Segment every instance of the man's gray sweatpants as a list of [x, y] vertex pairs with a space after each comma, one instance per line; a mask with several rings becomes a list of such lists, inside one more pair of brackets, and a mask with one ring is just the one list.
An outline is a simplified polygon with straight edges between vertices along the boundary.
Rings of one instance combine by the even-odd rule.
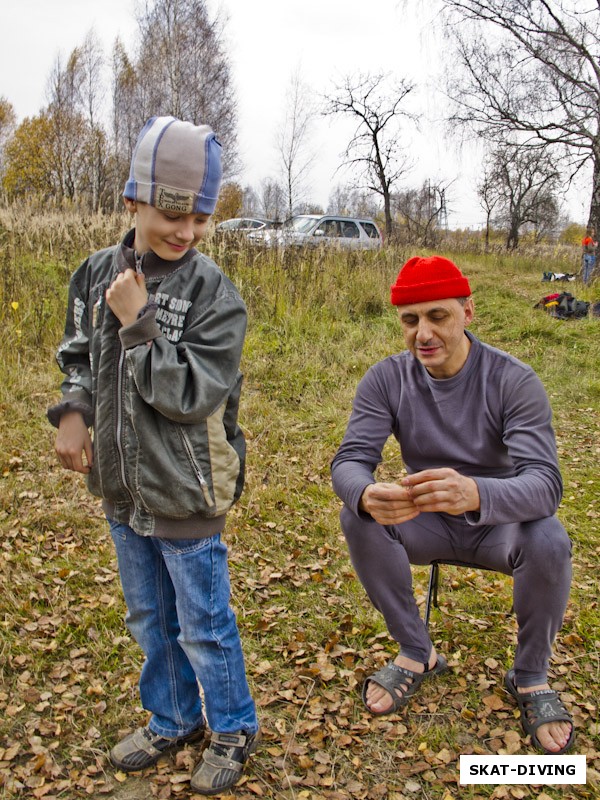
[[513, 601], [518, 627], [518, 641], [514, 663], [517, 685], [524, 687], [545, 683], [554, 639], [561, 626], [569, 594], [571, 578], [571, 543], [563, 526], [555, 516], [533, 521], [492, 526], [471, 526], [461, 517], [423, 512], [417, 518], [397, 526], [382, 526], [366, 515], [360, 517], [344, 506], [340, 518], [354, 568], [373, 605], [382, 613], [390, 634], [399, 644], [403, 655], [423, 663], [428, 661], [433, 645], [419, 613], [413, 592], [410, 564], [426, 565], [437, 559], [460, 561], [513, 576]]

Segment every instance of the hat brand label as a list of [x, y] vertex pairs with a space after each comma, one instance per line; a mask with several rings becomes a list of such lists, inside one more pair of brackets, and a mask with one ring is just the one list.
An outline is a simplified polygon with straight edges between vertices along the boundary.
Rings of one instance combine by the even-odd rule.
[[162, 210], [188, 214], [193, 212], [194, 194], [166, 188], [158, 186], [156, 192], [156, 198], [154, 206]]

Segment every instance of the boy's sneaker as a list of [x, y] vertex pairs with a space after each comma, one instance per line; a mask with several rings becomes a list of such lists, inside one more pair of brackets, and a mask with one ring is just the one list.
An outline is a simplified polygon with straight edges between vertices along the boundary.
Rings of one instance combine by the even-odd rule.
[[251, 753], [256, 750], [259, 740], [259, 732], [252, 734], [242, 731], [232, 733], [212, 733], [210, 743], [203, 753], [200, 761], [192, 774], [191, 787], [194, 791], [204, 795], [212, 795], [221, 793], [233, 786], [240, 778], [243, 768]]
[[201, 727], [184, 736], [173, 738], [165, 738], [153, 732], [148, 726], [139, 728], [133, 733], [127, 736], [110, 751], [110, 761], [116, 767], [126, 772], [142, 770], [154, 764], [164, 753], [181, 748], [186, 744], [200, 741], [204, 737], [205, 727], [204, 722]]

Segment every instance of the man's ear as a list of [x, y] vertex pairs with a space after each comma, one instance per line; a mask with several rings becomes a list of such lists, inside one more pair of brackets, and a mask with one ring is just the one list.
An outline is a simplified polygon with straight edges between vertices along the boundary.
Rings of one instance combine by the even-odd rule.
[[464, 310], [464, 321], [465, 327], [469, 325], [472, 321], [474, 317], [474, 302], [472, 297], [470, 297], [465, 301]]
[[137, 204], [135, 200], [125, 197], [123, 199], [126, 210], [131, 214], [135, 214], [137, 210]]

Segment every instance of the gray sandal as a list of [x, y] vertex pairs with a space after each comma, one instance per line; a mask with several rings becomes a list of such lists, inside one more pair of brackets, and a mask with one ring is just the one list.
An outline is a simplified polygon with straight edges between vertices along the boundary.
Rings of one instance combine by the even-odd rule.
[[240, 731], [235, 733], [212, 733], [210, 743], [202, 755], [201, 760], [193, 772], [191, 780], [191, 788], [198, 793], [205, 795], [220, 794], [234, 785], [239, 779], [245, 764], [250, 756], [256, 749], [260, 738], [259, 732], [252, 734]]
[[110, 752], [110, 761], [117, 768], [127, 772], [142, 770], [153, 765], [164, 754], [170, 751], [182, 748], [185, 744], [197, 742], [204, 738], [205, 726], [203, 725], [185, 736], [170, 739], [161, 736], [153, 732], [148, 726], [139, 728], [114, 746]]
[[[575, 739], [575, 732], [573, 719], [555, 690], [540, 690], [519, 694], [515, 679], [515, 669], [510, 669], [505, 676], [505, 685], [507, 689], [517, 702], [520, 712], [521, 723], [525, 733], [530, 735], [533, 745], [546, 754], [555, 755], [562, 755], [570, 749]], [[540, 726], [554, 722], [567, 722], [572, 726], [567, 743], [560, 750], [554, 751], [546, 749], [540, 742], [537, 736], [537, 731]]]
[[[384, 716], [395, 712], [405, 705], [416, 692], [424, 680], [442, 673], [449, 669], [444, 656], [438, 655], [435, 666], [427, 669], [422, 673], [417, 673], [391, 662], [365, 680], [362, 692], [362, 699], [368, 711], [375, 716]], [[392, 701], [391, 706], [384, 711], [372, 711], [367, 702], [367, 690], [370, 682], [377, 684], [390, 694]]]

